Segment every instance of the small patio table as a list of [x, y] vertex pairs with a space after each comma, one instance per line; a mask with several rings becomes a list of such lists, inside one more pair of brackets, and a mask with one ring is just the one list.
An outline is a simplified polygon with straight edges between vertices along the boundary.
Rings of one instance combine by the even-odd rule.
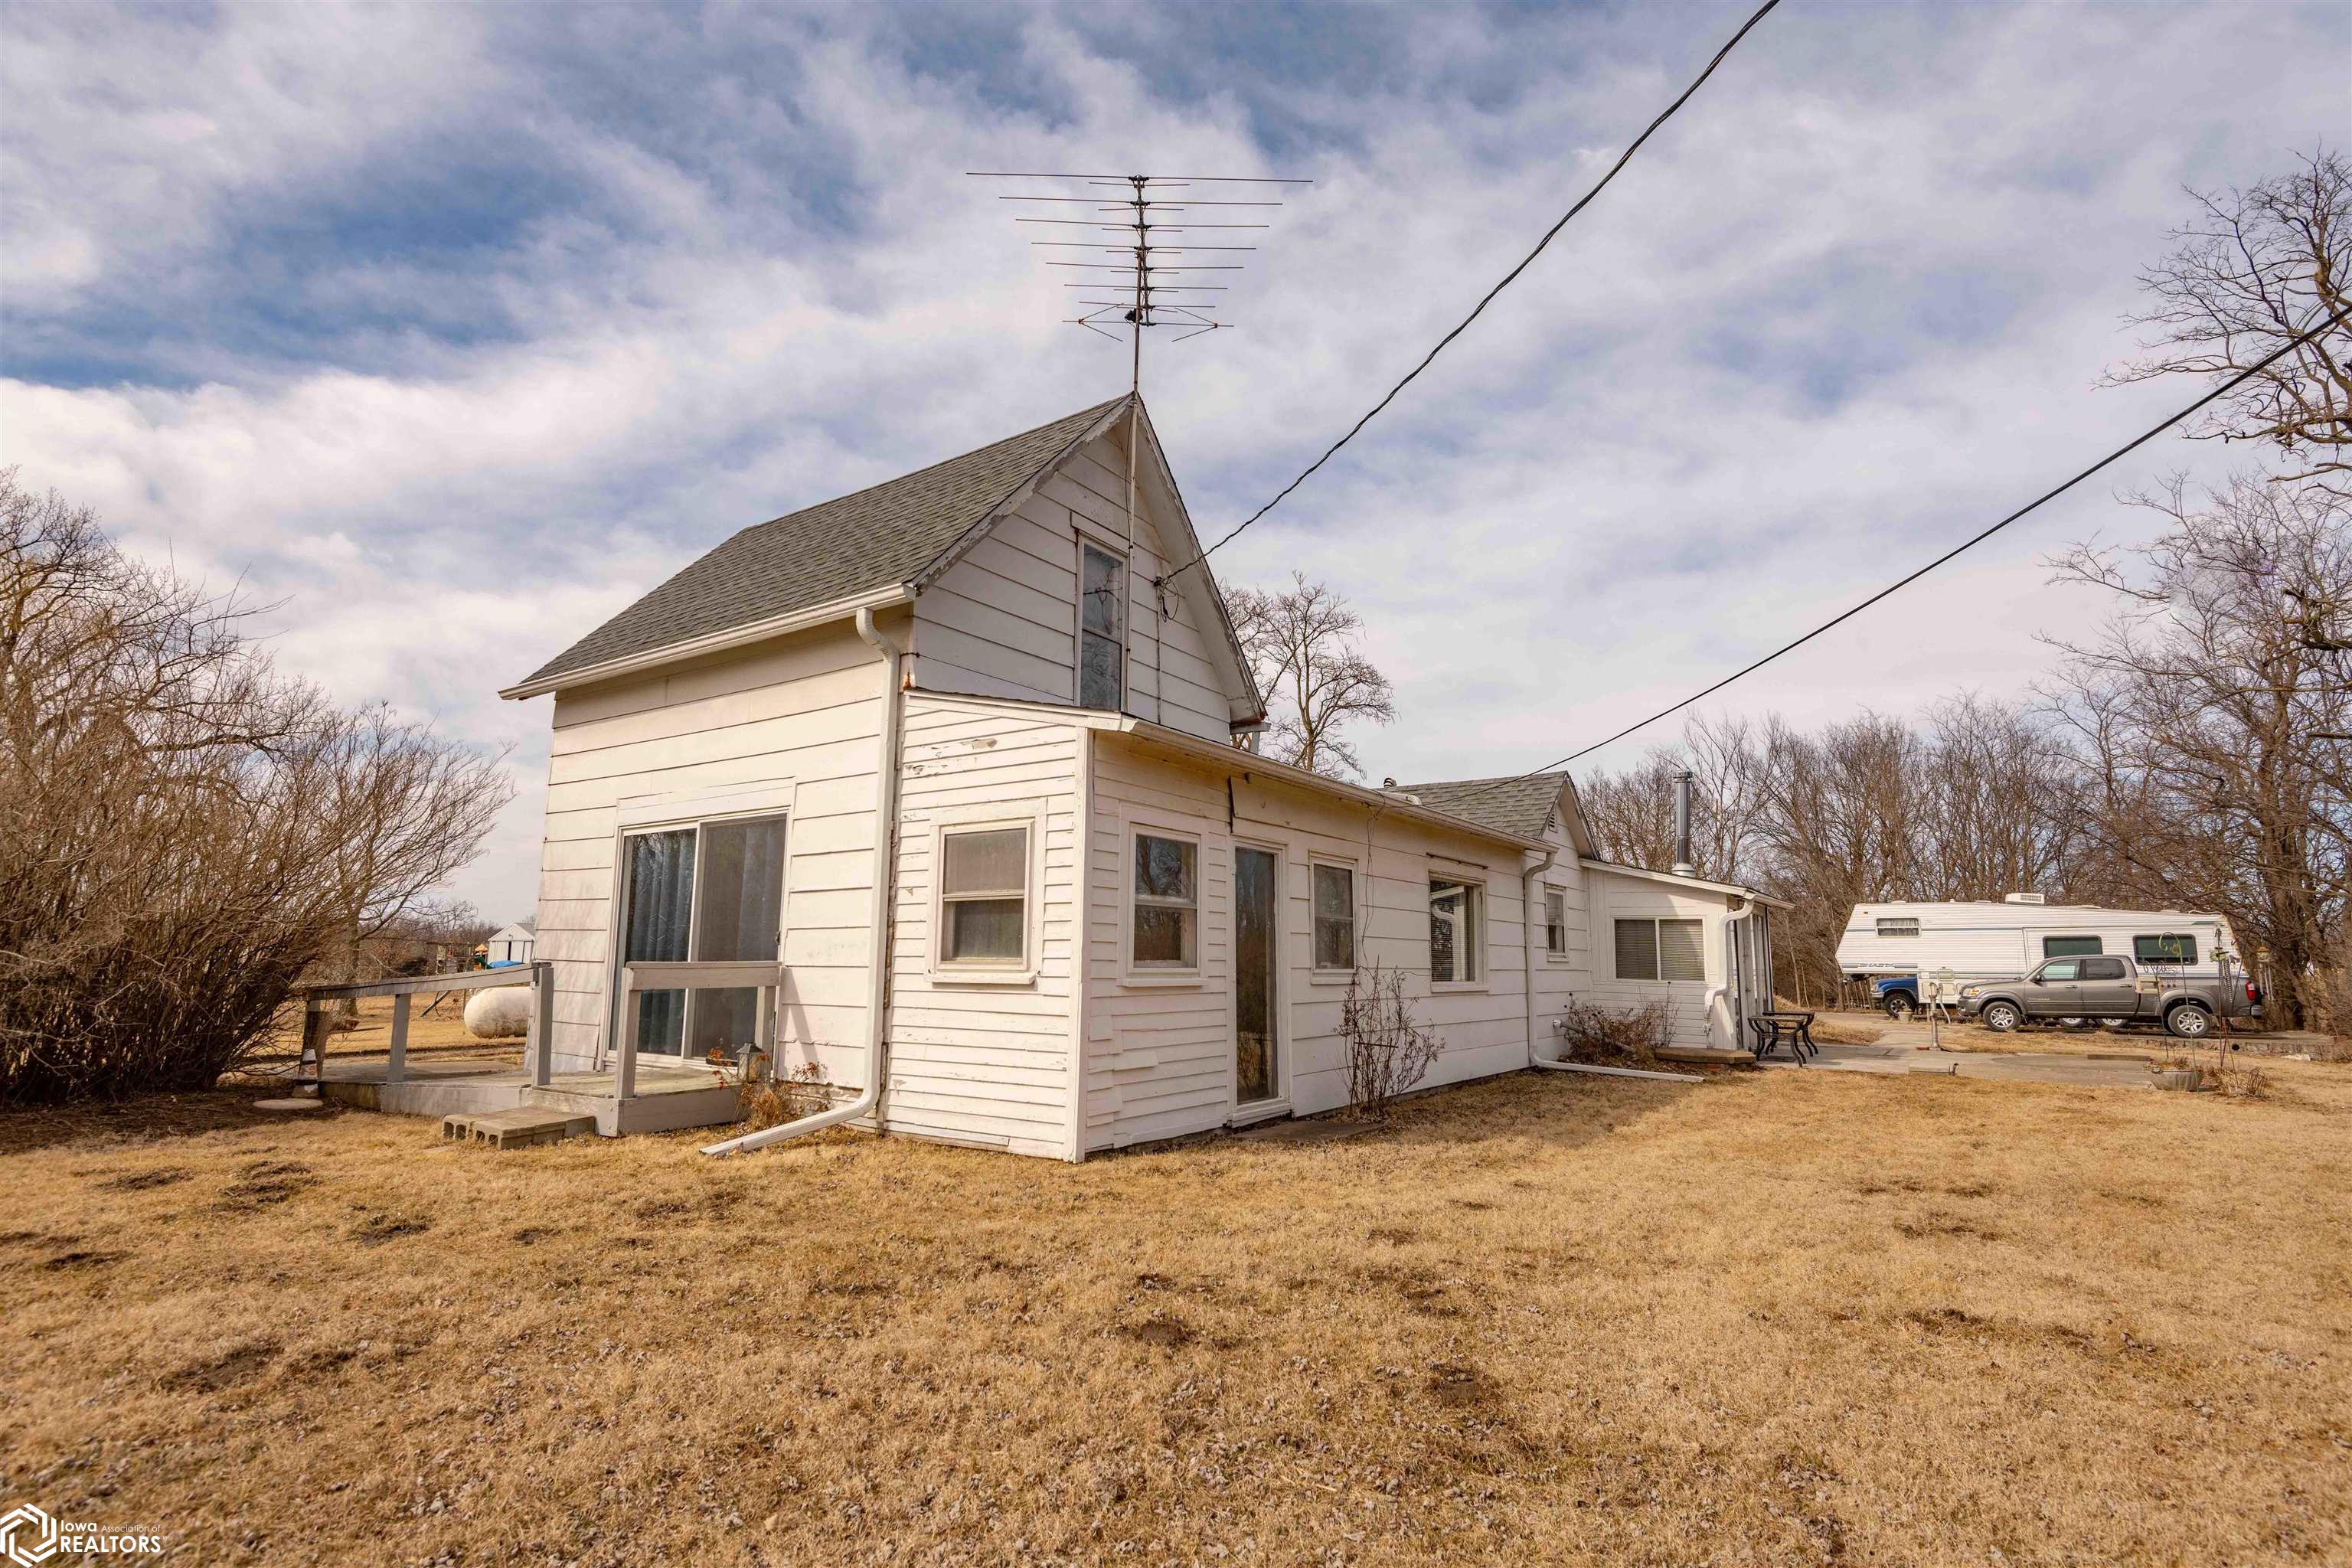
[[1754, 1015], [1749, 1021], [1757, 1040], [1756, 1058], [1760, 1061], [1771, 1057], [1781, 1043], [1786, 1042], [1795, 1061], [1801, 1066], [1811, 1055], [1818, 1055], [1818, 1047], [1811, 1037], [1810, 1027], [1816, 1014], [1810, 1011], [1775, 1010]]

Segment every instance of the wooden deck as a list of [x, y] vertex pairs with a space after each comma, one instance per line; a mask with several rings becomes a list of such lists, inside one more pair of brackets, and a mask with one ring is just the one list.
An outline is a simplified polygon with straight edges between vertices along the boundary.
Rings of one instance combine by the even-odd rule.
[[320, 1069], [319, 1093], [331, 1103], [394, 1113], [434, 1118], [534, 1107], [594, 1117], [600, 1135], [730, 1125], [741, 1118], [736, 1081], [699, 1064], [689, 1067], [638, 1060], [635, 1095], [625, 1102], [614, 1100], [615, 1075], [611, 1071], [555, 1073], [547, 1088], [533, 1089], [528, 1070], [509, 1055], [406, 1059], [399, 1082], [392, 1081], [389, 1056], [329, 1056]]

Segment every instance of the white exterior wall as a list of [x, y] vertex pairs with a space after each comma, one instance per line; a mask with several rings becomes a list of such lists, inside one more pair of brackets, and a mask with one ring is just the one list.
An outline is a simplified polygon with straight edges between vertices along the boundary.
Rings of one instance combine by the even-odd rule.
[[[887, 1092], [882, 1108], [888, 1131], [1034, 1154], [1069, 1157], [1074, 1152], [1071, 1113], [1078, 907], [1078, 802], [1085, 733], [1074, 724], [1020, 709], [916, 694], [908, 695], [902, 756], [899, 845], [894, 904]], [[1026, 962], [1019, 972], [984, 974], [940, 968], [936, 946], [938, 837], [941, 827], [982, 823], [1029, 826], [1032, 836]]]
[[[1319, 856], [1348, 863], [1359, 871], [1359, 958], [1406, 970], [1417, 1016], [1440, 1035], [1444, 1048], [1420, 1087], [1429, 1088], [1525, 1068], [1528, 1047], [1521, 868], [1538, 858], [1465, 831], [1457, 833], [1260, 776], [1228, 780], [1221, 769], [1170, 756], [1124, 738], [1097, 735], [1094, 748], [1087, 892], [1086, 1148], [1118, 1147], [1222, 1127], [1234, 1114], [1232, 865], [1236, 842], [1281, 854], [1277, 1017], [1288, 1107], [1298, 1115], [1333, 1110], [1347, 1102], [1346, 1060], [1338, 1028], [1346, 982], [1311, 970], [1311, 862]], [[1130, 970], [1127, 963], [1128, 889], [1134, 832], [1157, 826], [1200, 838], [1199, 975], [1178, 980]], [[1484, 972], [1477, 983], [1430, 987], [1428, 883], [1433, 875], [1463, 877], [1485, 889]], [[1548, 880], [1567, 895], [1571, 938], [1567, 960], [1549, 960], [1537, 933], [1536, 1006], [1539, 1021], [1573, 987], [1580, 972], [1586, 876], [1564, 843]]]
[[856, 1086], [866, 1037], [875, 812], [885, 666], [845, 623], [782, 638], [747, 652], [556, 694], [535, 956], [555, 964], [558, 1070], [592, 1068], [604, 1041], [614, 942], [617, 836], [623, 802], [691, 812], [696, 798], [724, 793], [775, 792], [788, 818], [782, 958], [790, 968], [778, 1029], [785, 1066], [820, 1056], [833, 1082]]
[[916, 684], [926, 689], [1068, 704], [1076, 701], [1077, 585], [1081, 536], [1127, 558], [1129, 567], [1127, 711], [1222, 743], [1230, 737], [1230, 706], [1207, 637], [1225, 637], [1188, 574], [1168, 594], [1168, 616], [1160, 616], [1151, 582], [1171, 563], [1165, 538], [1182, 536], [1157, 521], [1174, 504], [1148, 444], [1139, 475], [1137, 529], [1130, 540], [1126, 519], [1124, 425], [1079, 449], [916, 599], [913, 640]]
[[[1589, 943], [1591, 981], [1580, 998], [1606, 1007], [1629, 1008], [1664, 1001], [1669, 1009], [1672, 1045], [1682, 1047], [1744, 1047], [1753, 1043], [1736, 1039], [1732, 1004], [1728, 995], [1728, 936], [1724, 927], [1731, 901], [1727, 895], [1702, 889], [1680, 889], [1661, 881], [1587, 867], [1586, 874], [1594, 904]], [[1615, 973], [1615, 920], [1622, 918], [1696, 919], [1702, 921], [1703, 981], [1676, 982], [1619, 979]]]

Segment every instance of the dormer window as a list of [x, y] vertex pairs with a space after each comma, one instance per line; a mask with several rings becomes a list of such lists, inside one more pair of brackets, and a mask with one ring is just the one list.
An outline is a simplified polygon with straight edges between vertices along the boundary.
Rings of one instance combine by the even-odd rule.
[[1079, 650], [1077, 700], [1080, 707], [1120, 710], [1124, 708], [1125, 559], [1089, 543], [1082, 542], [1079, 594]]

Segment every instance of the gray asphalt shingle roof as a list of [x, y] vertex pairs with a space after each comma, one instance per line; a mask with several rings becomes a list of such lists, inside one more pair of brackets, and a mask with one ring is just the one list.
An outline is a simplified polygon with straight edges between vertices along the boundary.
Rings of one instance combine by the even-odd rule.
[[1559, 774], [1538, 774], [1528, 777], [1454, 781], [1398, 785], [1399, 792], [1418, 797], [1425, 807], [1523, 838], [1540, 838], [1555, 810], [1562, 781]]
[[744, 529], [703, 555], [533, 672], [523, 685], [914, 579], [970, 529], [1051, 463], [1100, 417], [1125, 401], [1122, 396], [889, 481]]

